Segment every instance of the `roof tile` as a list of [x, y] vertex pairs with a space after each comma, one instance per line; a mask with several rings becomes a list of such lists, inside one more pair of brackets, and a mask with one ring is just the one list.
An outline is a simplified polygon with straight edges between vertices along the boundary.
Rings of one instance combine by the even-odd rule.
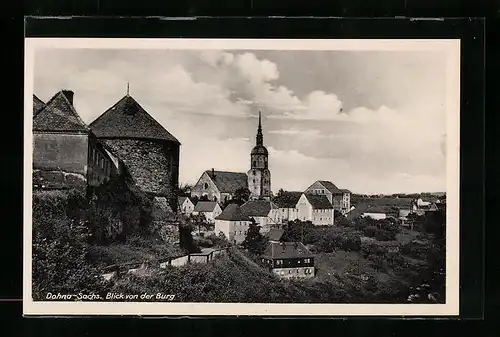
[[172, 141], [178, 143], [180, 142], [151, 116], [143, 108], [137, 101], [130, 96], [126, 95], [89, 125], [98, 138], [132, 138], [155, 139]]
[[33, 120], [33, 130], [38, 131], [58, 131], [81, 132], [88, 132], [89, 128], [87, 126], [82, 120], [64, 93], [64, 91], [60, 91], [54, 95], [36, 115]]
[[222, 212], [220, 215], [215, 218], [216, 220], [237, 221], [250, 221], [250, 218], [244, 214], [243, 213], [240, 207], [236, 204], [229, 204]]
[[233, 194], [237, 190], [241, 188], [248, 188], [248, 178], [246, 173], [207, 170], [205, 171], [212, 180], [218, 189], [222, 193], [228, 193]]

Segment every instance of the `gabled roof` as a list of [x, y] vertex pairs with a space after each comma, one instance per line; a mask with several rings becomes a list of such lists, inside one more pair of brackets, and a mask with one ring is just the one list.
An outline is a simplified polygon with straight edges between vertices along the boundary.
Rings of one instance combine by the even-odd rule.
[[344, 193], [352, 193], [350, 190], [346, 189], [339, 189]]
[[218, 189], [220, 193], [228, 193], [233, 194], [237, 190], [241, 188], [247, 188], [248, 184], [248, 178], [246, 173], [207, 170], [205, 172], [211, 179], [214, 183]]
[[301, 258], [314, 257], [314, 253], [313, 255], [302, 242], [270, 242], [263, 253], [262, 257], [274, 259], [297, 258]]
[[312, 206], [313, 209], [333, 209], [333, 207], [326, 196], [325, 195], [305, 194], [306, 197], [309, 202]]
[[385, 214], [389, 212], [391, 212], [391, 210], [386, 207], [383, 207], [378, 205], [374, 205], [374, 206], [369, 207], [363, 212], [366, 213], [380, 213]]
[[290, 191], [286, 191], [282, 194], [284, 195], [279, 195], [274, 198], [273, 201], [279, 208], [294, 208], [296, 205], [302, 194], [302, 192]]
[[285, 230], [276, 228], [271, 228], [270, 231], [265, 234], [265, 235], [269, 241], [279, 241], [283, 235]]
[[265, 200], [249, 200], [241, 206], [241, 209], [244, 214], [250, 217], [267, 217], [272, 209], [276, 209], [278, 208], [273, 202]]
[[180, 144], [178, 140], [140, 106], [138, 102], [130, 96], [126, 95], [89, 125], [98, 138], [133, 138], [167, 140]]
[[35, 95], [33, 95], [33, 116], [35, 116], [39, 111], [45, 107], [45, 103], [41, 100]]
[[195, 212], [213, 212], [215, 209], [217, 205], [217, 202], [213, 201], [199, 201], [196, 205], [194, 209]]
[[250, 221], [250, 218], [244, 214], [243, 213], [240, 207], [236, 204], [229, 204], [222, 212], [220, 215], [215, 218], [216, 220], [237, 221]]
[[60, 91], [54, 95], [36, 115], [33, 120], [33, 130], [38, 131], [58, 131], [81, 132], [87, 132], [90, 130], [80, 117], [66, 96], [65, 91]]
[[339, 194], [344, 192], [341, 190], [335, 185], [330, 181], [325, 181], [319, 180], [318, 182], [322, 185], [329, 191], [334, 194]]
[[186, 201], [187, 198], [190, 202], [192, 200], [189, 197], [185, 196], [181, 196], [179, 197], [178, 198], [178, 204], [181, 205]]

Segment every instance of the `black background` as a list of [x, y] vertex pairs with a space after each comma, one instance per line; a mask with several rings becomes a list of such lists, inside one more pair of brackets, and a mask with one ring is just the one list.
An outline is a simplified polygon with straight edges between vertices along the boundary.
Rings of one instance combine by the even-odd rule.
[[[22, 186], [23, 122], [22, 118], [24, 65], [23, 54], [24, 36], [91, 37], [161, 37], [264, 38], [461, 38], [461, 44], [461, 257], [461, 301], [460, 317], [477, 319], [460, 322], [457, 332], [466, 335], [484, 335], [484, 324], [480, 320], [486, 315], [483, 310], [484, 300], [490, 300], [490, 316], [498, 306], [498, 290], [488, 286], [488, 295], [484, 296], [484, 285], [485, 191], [488, 195], [488, 202], [494, 206], [498, 174], [491, 174], [485, 187], [485, 130], [489, 130], [488, 162], [494, 162], [498, 148], [495, 133], [498, 90], [493, 84], [485, 88], [485, 80], [495, 82], [497, 65], [492, 63], [485, 72], [485, 57], [491, 61], [500, 59], [498, 47], [499, 35], [498, 7], [493, 0], [484, 6], [480, 1], [459, 4], [441, 1], [342, 1], [327, 5], [309, 1], [299, 4], [276, 5], [269, 1], [242, 1], [238, 2], [204, 1], [169, 4], [165, 2], [144, 0], [135, 2], [102, 0], [72, 2], [66, 1], [32, 1], [21, 4], [11, 2], [4, 5], [2, 55], [4, 68], [3, 87], [3, 145], [2, 171], [3, 209], [2, 263], [0, 299], [20, 299], [22, 294]], [[401, 335], [443, 336], [453, 333], [449, 326], [457, 318], [429, 320], [405, 319], [366, 319], [354, 318], [329, 320], [303, 319], [257, 319], [237, 319], [233, 318], [205, 319], [160, 320], [144, 319], [149, 327], [164, 334], [190, 335], [195, 332], [218, 335], [224, 332], [234, 335], [239, 335], [257, 327], [261, 334], [326, 334], [380, 335], [384, 336]], [[96, 332], [104, 333], [103, 326], [109, 326], [110, 320], [117, 322], [125, 332], [138, 331], [138, 319], [105, 318], [77, 319], [21, 318], [22, 306], [20, 301], [2, 301], [2, 311], [9, 310], [5, 322], [19, 322], [17, 330], [22, 336], [40, 335], [59, 336], [61, 329], [73, 334]], [[23, 15], [59, 15], [208, 16], [215, 15], [254, 16], [285, 15], [352, 16], [344, 19], [284, 18], [219, 18], [199, 17], [195, 20], [171, 20], [132, 18], [115, 18], [25, 19]], [[427, 17], [487, 16], [487, 19], [447, 18], [443, 20], [411, 20], [407, 18], [389, 18], [390, 16]], [[327, 330], [321, 333], [317, 327], [327, 325]], [[386, 17], [376, 19], [356, 18], [371, 16]], [[491, 275], [487, 285], [495, 285]], [[490, 92], [489, 100], [485, 101], [485, 92]], [[494, 236], [488, 232], [487, 240], [493, 240]], [[484, 115], [486, 103], [490, 114]], [[497, 335], [493, 328], [490, 336]], [[489, 45], [485, 51], [485, 39]]]

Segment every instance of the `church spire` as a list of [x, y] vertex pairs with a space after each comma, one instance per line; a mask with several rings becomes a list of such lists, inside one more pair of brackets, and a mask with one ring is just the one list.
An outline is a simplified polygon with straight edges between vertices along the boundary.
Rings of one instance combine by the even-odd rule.
[[256, 139], [256, 145], [263, 145], [263, 136], [262, 132], [261, 117], [261, 113], [259, 110], [259, 121], [257, 134]]

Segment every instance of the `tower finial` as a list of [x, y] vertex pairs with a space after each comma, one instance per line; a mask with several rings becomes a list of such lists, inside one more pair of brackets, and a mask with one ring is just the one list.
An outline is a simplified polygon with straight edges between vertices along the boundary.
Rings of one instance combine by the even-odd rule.
[[263, 138], [261, 122], [261, 111], [259, 111], [259, 121], [257, 133], [256, 140], [256, 145], [263, 145]]
[[129, 82], [127, 82], [127, 96], [129, 96]]

